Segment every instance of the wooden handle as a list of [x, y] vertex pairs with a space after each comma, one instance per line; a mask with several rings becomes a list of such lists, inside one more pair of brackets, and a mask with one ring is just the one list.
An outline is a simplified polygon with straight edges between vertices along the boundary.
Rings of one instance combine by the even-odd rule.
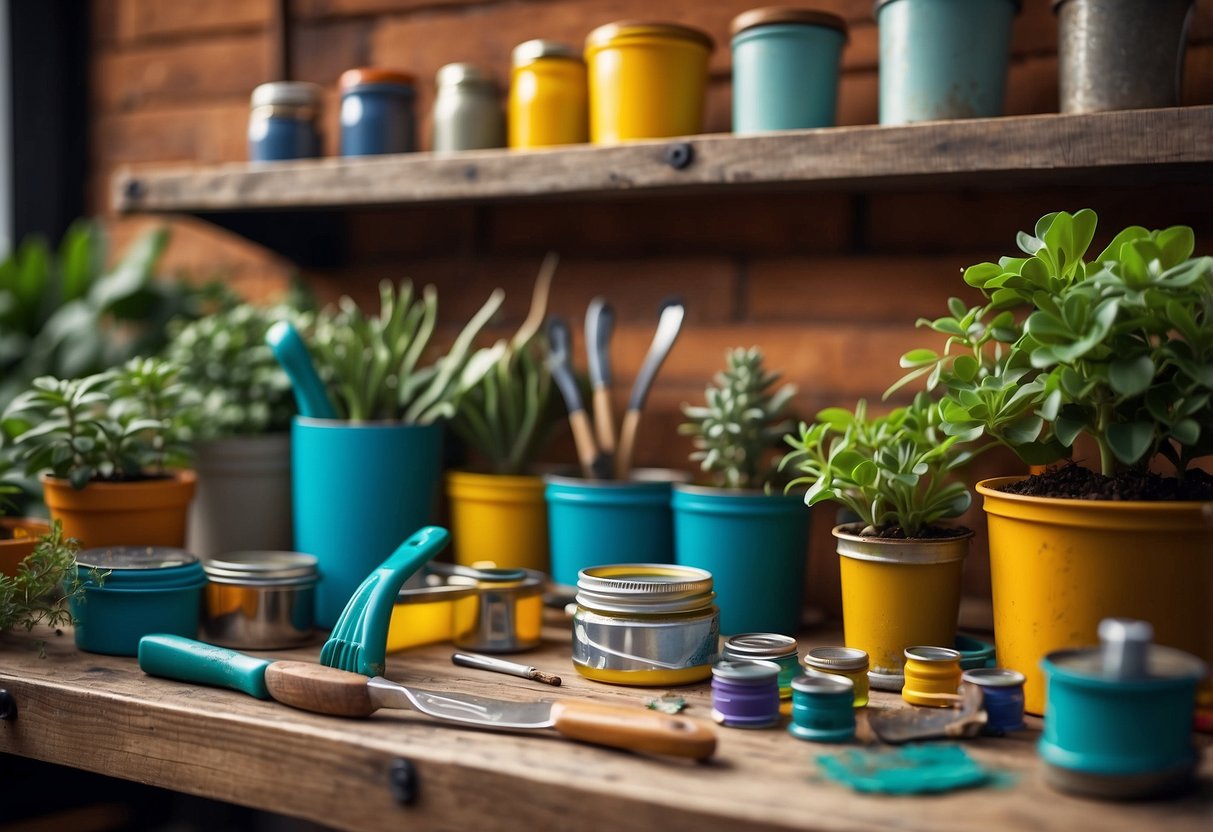
[[271, 664], [265, 671], [265, 683], [271, 696], [277, 701], [299, 709], [336, 716], [367, 717], [377, 709], [369, 694], [368, 678], [360, 674], [309, 663], [284, 661]]
[[614, 706], [594, 702], [568, 701], [554, 703], [551, 710], [555, 729], [566, 737], [591, 743], [643, 752], [683, 757], [700, 760], [713, 756], [716, 746], [716, 735], [711, 726], [686, 717], [666, 714], [635, 707]]
[[584, 477], [588, 478], [594, 478], [594, 462], [597, 456], [597, 449], [592, 429], [586, 411], [582, 409], [574, 412], [570, 412], [569, 417], [577, 452]]
[[621, 479], [627, 479], [631, 471], [635, 440], [640, 422], [641, 411], [629, 409], [625, 414], [622, 426], [616, 457], [616, 478]]
[[605, 387], [600, 387], [594, 390], [593, 399], [594, 422], [599, 450], [605, 454], [614, 454], [615, 450], [614, 422], [611, 411], [612, 404], [610, 390]]

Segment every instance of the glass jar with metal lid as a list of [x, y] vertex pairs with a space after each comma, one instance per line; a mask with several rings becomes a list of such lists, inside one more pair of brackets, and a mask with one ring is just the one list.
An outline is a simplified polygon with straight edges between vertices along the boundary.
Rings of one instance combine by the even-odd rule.
[[317, 157], [321, 155], [321, 141], [317, 125], [321, 102], [321, 90], [317, 85], [305, 82], [280, 81], [262, 84], [254, 89], [250, 101], [250, 117], [248, 129], [249, 157], [251, 161], [270, 161]]
[[812, 648], [807, 651], [804, 660], [805, 669], [836, 675], [847, 678], [852, 682], [854, 694], [853, 708], [865, 707], [869, 701], [869, 658], [866, 652], [858, 648], [825, 646]]
[[501, 147], [505, 144], [504, 114], [501, 106], [499, 89], [493, 76], [470, 63], [451, 63], [440, 68], [436, 75], [437, 90], [432, 113], [432, 150], [442, 152]]
[[78, 573], [84, 588], [83, 600], [73, 599], [69, 605], [76, 621], [75, 638], [78, 649], [90, 652], [127, 656], [137, 656], [139, 638], [150, 633], [165, 633], [193, 638], [197, 635], [201, 596], [206, 577], [198, 559], [191, 553], [179, 548], [127, 546], [87, 549], [77, 557]]
[[415, 150], [415, 117], [414, 113], [415, 79], [411, 74], [379, 68], [367, 67], [347, 70], [340, 76], [341, 104], [340, 114], [341, 130], [341, 152], [343, 156], [359, 156], [409, 152]]
[[203, 563], [209, 582], [204, 595], [202, 633], [204, 640], [219, 645], [242, 649], [272, 649], [289, 647], [305, 643], [312, 635], [316, 584], [318, 580], [317, 559], [311, 555], [286, 551], [243, 551], [224, 554]]
[[711, 574], [701, 569], [659, 564], [621, 564], [587, 568], [579, 571], [573, 627], [572, 658], [577, 671], [588, 678], [616, 684], [658, 686], [685, 684], [704, 680], [711, 675], [719, 636], [719, 610], [715, 605]]
[[512, 66], [508, 105], [508, 145], [513, 148], [528, 148], [588, 142], [588, 99], [586, 66], [583, 58], [567, 45], [549, 40], [530, 40], [516, 46], [512, 54]]
[[791, 680], [800, 673], [797, 640], [792, 637], [775, 633], [746, 633], [727, 638], [722, 648], [721, 659], [746, 660], [765, 660], [775, 662], [780, 668], [778, 682], [781, 699], [791, 699]]

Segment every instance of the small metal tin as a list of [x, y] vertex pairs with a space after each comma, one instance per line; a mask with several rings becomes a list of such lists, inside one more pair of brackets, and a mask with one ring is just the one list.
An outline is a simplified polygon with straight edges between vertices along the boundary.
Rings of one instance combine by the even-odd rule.
[[711, 676], [719, 635], [719, 609], [715, 606], [711, 573], [690, 567], [658, 564], [624, 564], [586, 568], [579, 572], [573, 627], [572, 660], [579, 673], [591, 679], [618, 684], [662, 686], [699, 682]]
[[341, 94], [340, 122], [341, 126], [341, 152], [343, 156], [362, 156], [415, 151], [415, 118], [414, 114], [415, 80], [411, 74], [372, 67], [346, 70], [339, 79]]
[[853, 704], [854, 688], [851, 679], [833, 674], [810, 671], [795, 678], [792, 683], [792, 721], [787, 730], [796, 738], [818, 742], [843, 742], [851, 740], [855, 733], [856, 722]]
[[505, 120], [496, 79], [490, 74], [469, 63], [451, 63], [439, 68], [436, 77], [437, 90], [432, 111], [432, 149], [437, 152], [445, 152], [505, 146]]
[[475, 590], [468, 599], [455, 602], [453, 606], [452, 638], [457, 647], [488, 653], [512, 653], [530, 649], [540, 644], [545, 579], [542, 573], [521, 569], [483, 569], [474, 577], [456, 574], [448, 577], [449, 585], [466, 585]]
[[954, 649], [929, 646], [913, 646], [905, 649], [904, 686], [902, 690], [903, 699], [911, 704], [929, 707], [950, 707], [954, 704], [961, 679], [960, 653]]
[[962, 682], [980, 687], [983, 694], [983, 706], [987, 716], [987, 722], [985, 728], [987, 733], [1001, 733], [1022, 729], [1024, 725], [1024, 690], [1025, 676], [1017, 671], [1004, 668], [983, 668], [962, 671]]
[[868, 676], [869, 658], [866, 652], [858, 648], [825, 646], [812, 648], [807, 651], [803, 661], [806, 670], [811, 670], [846, 678], [852, 683], [854, 695], [852, 707], [859, 708], [866, 706], [869, 701], [869, 680]]
[[712, 665], [712, 719], [727, 727], [756, 728], [770, 727], [778, 722], [780, 714], [779, 679], [783, 668], [775, 662], [764, 660], [739, 660], [723, 659]]
[[953, 646], [961, 655], [961, 666], [962, 670], [993, 667], [995, 663], [995, 645], [958, 633]]
[[[149, 633], [165, 633], [193, 638], [197, 636], [202, 591], [206, 578], [198, 559], [189, 551], [170, 547], [127, 546], [96, 548], [83, 551], [77, 558], [78, 574], [84, 586], [83, 599], [70, 601], [71, 611], [77, 622], [74, 632], [77, 648], [89, 652], [126, 656], [137, 656], [139, 638]], [[92, 578], [93, 569], [108, 573], [100, 586]]]
[[525, 148], [588, 142], [588, 100], [586, 66], [582, 57], [565, 44], [547, 40], [528, 40], [513, 49], [507, 120], [509, 147]]
[[798, 643], [795, 638], [777, 633], [747, 633], [733, 636], [726, 639], [721, 651], [721, 659], [748, 660], [770, 660], [781, 668], [778, 682], [780, 699], [791, 699], [791, 680], [800, 673]]
[[262, 84], [254, 89], [250, 99], [250, 113], [248, 129], [249, 157], [251, 161], [273, 161], [317, 157], [321, 155], [321, 144], [317, 121], [322, 98], [321, 90], [317, 85], [305, 82], [280, 81]]
[[255, 650], [285, 648], [305, 643], [311, 639], [314, 621], [315, 588], [318, 580], [317, 560], [314, 556], [297, 552], [260, 550], [227, 553], [202, 563], [209, 582], [205, 590], [201, 631], [204, 640], [221, 646]]

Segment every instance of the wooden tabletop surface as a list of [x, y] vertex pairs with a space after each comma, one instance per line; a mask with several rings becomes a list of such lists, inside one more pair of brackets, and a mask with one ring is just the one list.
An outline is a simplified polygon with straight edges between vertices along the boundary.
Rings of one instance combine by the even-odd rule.
[[[802, 742], [782, 730], [719, 729], [718, 753], [705, 764], [654, 758], [571, 742], [549, 733], [497, 733], [445, 725], [411, 711], [381, 711], [362, 721], [315, 715], [233, 692], [145, 676], [134, 659], [77, 652], [71, 634], [39, 631], [0, 636], [0, 687], [9, 689], [19, 707], [16, 720], [0, 721], [0, 752], [12, 753], [304, 818], [341, 828], [365, 830], [433, 829], [522, 830], [623, 828], [673, 830], [710, 828], [844, 830], [887, 828], [932, 830], [1015, 829], [1117, 832], [1156, 829], [1209, 831], [1213, 817], [1213, 757], [1208, 736], [1199, 740], [1205, 751], [1197, 788], [1180, 799], [1131, 803], [1101, 802], [1059, 794], [1045, 783], [1035, 749], [1041, 721], [1029, 717], [1029, 729], [1009, 736], [965, 741], [972, 758], [1000, 773], [995, 785], [928, 797], [865, 796], [824, 778], [814, 759], [841, 747]], [[614, 687], [583, 679], [571, 666], [568, 624], [556, 615], [545, 625], [543, 646], [517, 658], [563, 677], [561, 688], [451, 665], [451, 645], [429, 645], [389, 656], [387, 677], [419, 686], [520, 700], [573, 697], [640, 705], [663, 690]], [[402, 806], [388, 783], [407, 759], [416, 777], [415, 801]], [[703, 684], [676, 689], [690, 703], [686, 714], [706, 719], [710, 708], [709, 686]], [[838, 642], [838, 633], [825, 628], [802, 634], [801, 647]], [[263, 654], [269, 658], [316, 660], [320, 641], [311, 647]], [[901, 707], [899, 696], [874, 692], [872, 708]], [[44, 639], [45, 659], [33, 646]], [[871, 736], [861, 719], [861, 738]]]

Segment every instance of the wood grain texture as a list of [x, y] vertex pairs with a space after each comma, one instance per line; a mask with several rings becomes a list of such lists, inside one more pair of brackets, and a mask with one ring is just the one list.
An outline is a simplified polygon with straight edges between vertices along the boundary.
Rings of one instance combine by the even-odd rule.
[[703, 720], [645, 709], [639, 706], [625, 707], [599, 703], [566, 701], [553, 704], [552, 712], [555, 730], [566, 737], [586, 742], [641, 752], [702, 760], [712, 757], [717, 747], [716, 729]]
[[377, 709], [369, 694], [366, 677], [359, 674], [311, 663], [285, 661], [272, 663], [265, 670], [265, 684], [274, 700], [293, 707], [321, 714], [350, 717], [367, 717]]
[[[0, 723], [0, 750], [278, 812], [352, 830], [435, 829], [439, 830], [598, 829], [622, 822], [636, 830], [817, 830], [851, 832], [880, 828], [964, 832], [978, 828], [1004, 830], [1139, 832], [1143, 829], [1204, 832], [1213, 804], [1213, 760], [1206, 754], [1197, 791], [1177, 800], [1151, 803], [1108, 804], [1067, 797], [1044, 786], [1035, 749], [1041, 722], [1030, 717], [1029, 730], [1001, 739], [977, 739], [965, 745], [975, 759], [1005, 775], [1007, 785], [926, 798], [873, 797], [857, 794], [824, 780], [813, 757], [839, 748], [800, 742], [783, 731], [720, 730], [716, 759], [701, 765], [604, 749], [546, 736], [463, 730], [405, 711], [381, 711], [363, 721], [310, 714], [224, 690], [210, 689], [144, 676], [132, 659], [77, 653], [69, 631], [60, 638], [47, 631], [0, 637], [0, 684], [15, 694], [21, 713], [16, 721]], [[571, 671], [568, 623], [551, 617], [540, 648], [526, 655], [528, 663], [563, 676], [566, 684], [556, 692], [528, 681], [452, 666], [449, 645], [435, 645], [389, 656], [387, 676], [405, 683], [521, 701], [543, 698], [637, 705], [662, 691], [603, 686]], [[420, 788], [415, 805], [397, 806], [387, 786], [388, 769], [401, 756], [415, 764]], [[706, 683], [676, 690], [689, 701], [688, 715], [706, 717], [711, 701]], [[837, 642], [836, 631], [803, 633], [801, 647]], [[273, 654], [270, 658], [316, 661], [318, 646]], [[876, 692], [873, 708], [901, 707], [898, 697]], [[48, 639], [46, 660], [30, 648], [31, 638]], [[861, 737], [871, 737], [861, 719]]]

